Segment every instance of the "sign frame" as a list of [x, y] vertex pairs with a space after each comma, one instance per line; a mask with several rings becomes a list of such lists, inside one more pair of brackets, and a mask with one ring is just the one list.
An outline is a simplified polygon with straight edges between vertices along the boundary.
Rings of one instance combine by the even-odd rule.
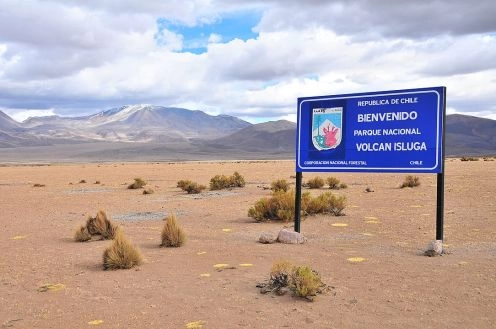
[[[296, 172], [392, 172], [435, 173], [441, 172], [444, 149], [442, 142], [444, 134], [445, 104], [445, 87], [422, 88], [324, 96], [300, 97], [297, 104], [296, 165]], [[316, 147], [313, 137], [316, 133], [313, 119], [315, 112], [310, 120], [311, 111], [319, 111], [323, 107], [327, 109], [334, 109], [337, 103], [344, 108], [344, 121], [338, 120], [339, 136], [347, 145], [342, 146], [340, 151]], [[385, 120], [372, 123], [357, 122], [357, 117], [368, 118], [375, 115], [387, 119], [397, 114], [407, 115], [409, 113], [415, 115], [414, 121], [407, 122], [403, 121]], [[423, 136], [382, 136], [380, 132], [393, 130], [411, 132]], [[353, 135], [357, 132], [377, 132], [379, 136], [366, 137]], [[378, 145], [391, 148], [377, 152], [369, 152], [372, 145]], [[426, 150], [405, 150], [405, 144], [410, 148], [422, 146]], [[391, 165], [387, 162], [392, 155], [399, 162]], [[399, 102], [409, 99], [420, 100], [415, 104]], [[369, 106], [359, 106], [355, 104], [373, 104]], [[370, 149], [359, 150], [359, 145]], [[356, 144], [357, 149], [349, 147]], [[372, 143], [378, 140], [382, 143]], [[390, 150], [393, 145], [395, 150]], [[314, 145], [310, 143], [311, 138]], [[385, 163], [380, 160], [385, 159]]]
[[[446, 87], [434, 87], [430, 88], [422, 88], [402, 90], [381, 91], [366, 93], [337, 95], [333, 96], [318, 96], [298, 98], [297, 114], [296, 155], [296, 180], [295, 203], [295, 215], [294, 230], [300, 233], [301, 215], [301, 199], [302, 177], [302, 172], [378, 172], [419, 173], [436, 173], [437, 178], [436, 209], [436, 240], [443, 241], [444, 235], [444, 200], [445, 150], [446, 97]], [[300, 166], [301, 158], [302, 106], [302, 102], [323, 101], [349, 99], [394, 95], [409, 95], [420, 92], [424, 93], [429, 92], [437, 93], [438, 97], [435, 108], [436, 112], [436, 132], [435, 155], [436, 153], [435, 165], [430, 168], [369, 168], [369, 169], [350, 167], [328, 167], [306, 168]], [[321, 148], [325, 149], [325, 145], [321, 144]], [[310, 132], [303, 130], [309, 136]], [[328, 144], [331, 145], [335, 140]]]

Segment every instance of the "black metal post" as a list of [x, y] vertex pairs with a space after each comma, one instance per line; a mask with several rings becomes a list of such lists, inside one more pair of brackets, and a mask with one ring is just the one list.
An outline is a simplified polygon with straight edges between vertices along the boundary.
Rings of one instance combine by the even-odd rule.
[[443, 108], [442, 109], [443, 112], [442, 117], [443, 122], [442, 123], [441, 148], [441, 172], [437, 174], [437, 198], [436, 221], [436, 240], [444, 240], [444, 188], [445, 166], [445, 136], [446, 114], [446, 88], [444, 88]]
[[300, 232], [301, 212], [301, 194], [302, 176], [302, 172], [296, 172], [296, 180], [295, 201], [295, 214], [294, 231], [301, 233]]
[[436, 240], [443, 240], [444, 222], [444, 172], [437, 174], [437, 200], [436, 223]]

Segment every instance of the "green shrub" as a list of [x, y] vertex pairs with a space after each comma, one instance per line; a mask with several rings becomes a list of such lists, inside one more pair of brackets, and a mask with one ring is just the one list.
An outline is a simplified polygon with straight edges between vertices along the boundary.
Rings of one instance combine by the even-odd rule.
[[411, 187], [415, 187], [420, 185], [420, 179], [418, 176], [414, 176], [408, 175], [405, 179], [400, 188]]
[[132, 245], [124, 235], [121, 229], [118, 229], [115, 238], [111, 246], [104, 251], [103, 258], [103, 266], [104, 270], [128, 269], [141, 264], [143, 260], [142, 256], [138, 248]]
[[171, 215], [166, 218], [164, 226], [161, 233], [161, 242], [160, 246], [165, 247], [179, 247], [185, 243], [186, 237], [184, 232], [180, 226], [177, 220], [175, 215]]
[[273, 181], [271, 184], [271, 190], [274, 191], [283, 191], [285, 192], [289, 190], [290, 184], [284, 179], [280, 179]]
[[143, 188], [147, 183], [147, 182], [140, 178], [134, 178], [134, 182], [128, 186], [128, 189], [136, 189]]
[[329, 189], [339, 189], [340, 180], [338, 178], [334, 177], [327, 177], [326, 181], [329, 186]]
[[293, 268], [290, 283], [291, 281], [291, 288], [295, 296], [305, 298], [313, 302], [313, 298], [318, 294], [322, 292], [323, 284], [318, 273], [307, 266], [299, 266]]
[[325, 184], [325, 183], [324, 179], [318, 176], [308, 180], [306, 184], [309, 188], [314, 189], [322, 188]]

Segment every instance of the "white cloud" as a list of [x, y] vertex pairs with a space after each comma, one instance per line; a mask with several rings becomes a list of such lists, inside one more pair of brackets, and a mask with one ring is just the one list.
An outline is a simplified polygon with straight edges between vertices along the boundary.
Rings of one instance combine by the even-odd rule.
[[[477, 5], [459, 1], [412, 1], [400, 6], [399, 2], [362, 0], [354, 2], [308, 0], [304, 5], [299, 1], [259, 1], [191, 0], [182, 2], [89, 0], [48, 1], [26, 0], [21, 7], [18, 1], [5, 0], [0, 3], [0, 104], [9, 114], [23, 113], [24, 109], [37, 109], [66, 115], [96, 112], [102, 109], [125, 104], [146, 103], [169, 106], [173, 105], [206, 111], [211, 114], [233, 114], [256, 121], [260, 118], [294, 118], [297, 97], [420, 87], [448, 86], [448, 105], [459, 113], [476, 113], [486, 116], [496, 113], [496, 36], [495, 6], [492, 1], [477, 1]], [[263, 11], [263, 18], [258, 27], [259, 35], [256, 39], [223, 41], [221, 35], [208, 34], [207, 52], [200, 55], [182, 52], [188, 40], [182, 35], [157, 27], [157, 20], [161, 18], [191, 26], [219, 19], [223, 14], [247, 9]]]
[[21, 122], [31, 117], [36, 117], [51, 116], [55, 115], [55, 114], [53, 109], [40, 110], [26, 109], [18, 109], [15, 111], [10, 110], [12, 109], [1, 109], [0, 107], [0, 111], [1, 110], [8, 115], [13, 119], [19, 122]]

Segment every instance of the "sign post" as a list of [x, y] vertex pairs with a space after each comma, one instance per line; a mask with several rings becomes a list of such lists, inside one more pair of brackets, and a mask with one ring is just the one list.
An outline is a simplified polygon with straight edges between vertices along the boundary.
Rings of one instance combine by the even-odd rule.
[[437, 203], [436, 240], [443, 240], [444, 190], [444, 128], [446, 100], [446, 87], [440, 87], [402, 90], [384, 91], [365, 93], [308, 97], [298, 98], [297, 119], [296, 170], [295, 231], [300, 232], [301, 184], [302, 172], [386, 172], [409, 173], [437, 173]]

